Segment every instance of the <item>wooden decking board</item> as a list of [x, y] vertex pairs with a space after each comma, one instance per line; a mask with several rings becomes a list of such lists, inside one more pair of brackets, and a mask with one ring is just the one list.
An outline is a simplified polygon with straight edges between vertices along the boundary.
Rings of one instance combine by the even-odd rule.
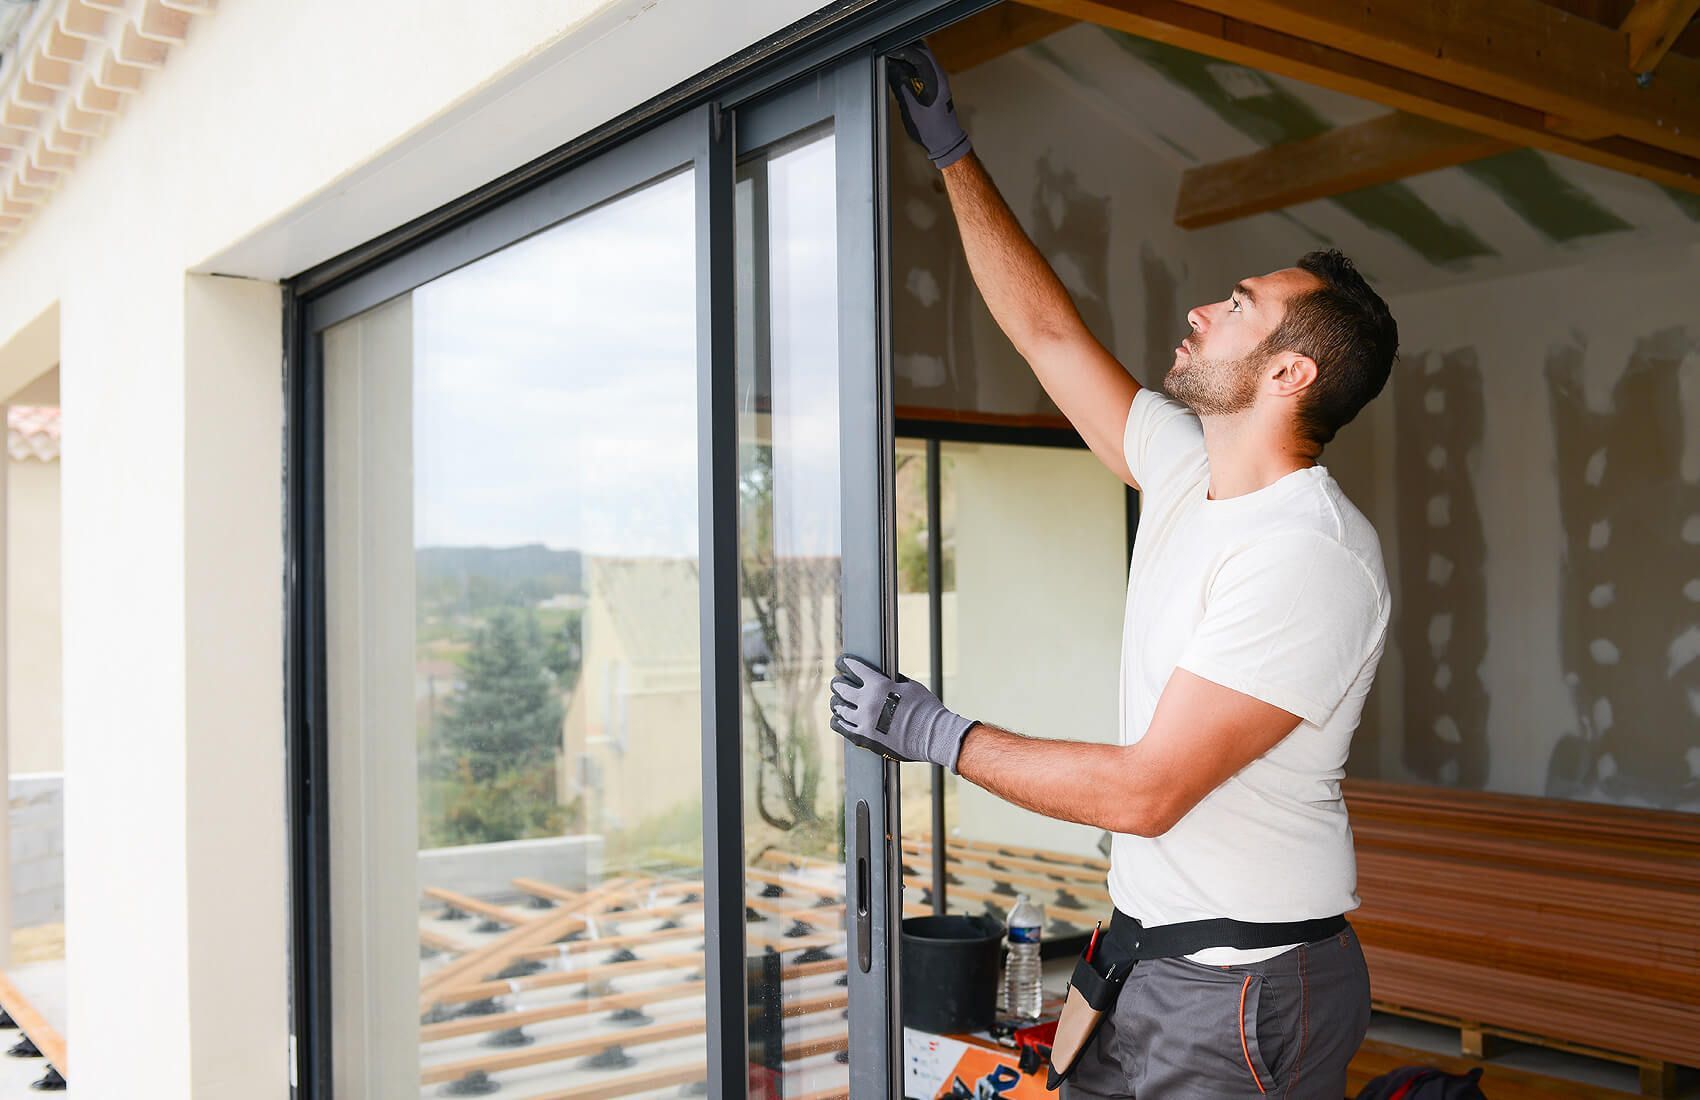
[[[967, 847], [953, 840], [946, 843], [947, 863], [977, 864], [983, 866], [995, 863], [999, 865], [1042, 874], [1088, 885], [1095, 884], [1102, 886], [1107, 873], [1074, 865], [1030, 859], [1022, 857], [991, 854]], [[931, 859], [932, 843], [905, 839], [902, 845], [904, 852]]]
[[480, 975], [489, 970], [498, 970], [510, 960], [517, 951], [544, 943], [582, 927], [582, 918], [600, 906], [612, 904], [638, 886], [641, 880], [615, 879], [603, 884], [575, 901], [555, 909], [538, 911], [541, 915], [511, 930], [495, 940], [425, 975], [421, 981], [420, 1011], [428, 1010], [438, 991], [462, 981], [467, 975]]
[[[1488, 1034], [1616, 1060], [1637, 1067], [1645, 1084], [1671, 1081], [1673, 1064], [1700, 1064], [1700, 823], [1653, 812], [1355, 781], [1345, 786], [1358, 856], [1360, 907], [1350, 914], [1364, 947], [1378, 1010], [1458, 1025], [1466, 1050]], [[842, 951], [842, 908], [813, 906], [818, 898], [841, 902], [843, 867], [829, 860], [775, 849], [761, 853], [747, 875], [750, 908], [771, 918], [748, 926], [749, 940], [791, 953], [814, 945]], [[1105, 903], [1102, 861], [993, 842], [949, 838], [948, 866], [974, 884], [950, 889], [952, 897], [1009, 906], [1013, 897], [974, 888], [986, 880], [1069, 891], [1092, 905]], [[1484, 1064], [1483, 1089], [1496, 1100], [1546, 1097], [1605, 1100], [1631, 1095], [1497, 1065], [1369, 1041], [1353, 1061], [1348, 1091], [1399, 1065], [1430, 1064], [1455, 1072]], [[560, 945], [510, 941], [497, 952], [488, 944], [468, 952], [486, 961], [441, 986], [437, 1000], [464, 1000], [702, 965], [701, 952], [686, 952], [500, 982], [470, 980], [492, 960], [562, 955]], [[433, 1025], [424, 1035], [435, 1039], [701, 996], [701, 983], [662, 979], [662, 984], [566, 1005], [536, 1005], [484, 1018]], [[452, 1063], [437, 1074], [563, 1058], [613, 1045], [674, 1042], [703, 1028], [697, 1017], [668, 1020], [664, 1022]], [[634, 922], [701, 908], [677, 903], [595, 917], [607, 936], [566, 947], [566, 954], [666, 945], [671, 938], [702, 937], [701, 928], [635, 931]], [[643, 1068], [549, 1094], [544, 1100], [583, 1100], [702, 1080], [704, 1067]], [[789, 1018], [836, 1016], [847, 1000], [843, 988], [796, 991], [788, 987], [780, 1011]], [[784, 1049], [788, 1061], [843, 1051], [849, 1036], [837, 1030], [809, 1035], [807, 1028]], [[521, 888], [580, 909], [599, 906], [607, 885], [582, 894], [527, 880]], [[844, 969], [842, 957], [785, 967], [786, 980]], [[932, 854], [927, 838], [906, 838], [901, 849], [915, 868]], [[796, 919], [823, 930], [794, 940], [779, 936]], [[561, 913], [537, 909], [522, 933]], [[924, 872], [903, 877], [911, 889], [931, 885]], [[761, 898], [761, 884], [781, 886], [788, 896]]]
[[53, 1027], [14, 983], [10, 975], [0, 970], [0, 1005], [42, 1053], [44, 1059], [68, 1080], [70, 1076], [68, 1064], [68, 1050], [65, 1038]]
[[[1031, 873], [1011, 868], [1015, 862], [1028, 867], [1037, 861], [1007, 859], [1000, 861], [994, 857], [976, 856], [959, 856], [956, 849], [947, 847], [947, 867], [960, 877], [998, 881], [1050, 891], [1066, 890], [1073, 894], [1109, 902], [1110, 895], [1103, 885], [1103, 878], [1070, 877], [1059, 879], [1048, 874]], [[918, 863], [921, 858], [930, 856], [930, 849], [915, 849], [905, 844], [905, 854], [915, 853]], [[930, 886], [930, 873], [922, 876]], [[947, 893], [957, 888], [947, 886]]]
[[[422, 1070], [421, 1083], [427, 1086], [457, 1080], [474, 1071], [494, 1073], [590, 1055], [612, 1046], [634, 1047], [698, 1035], [704, 1032], [707, 1023], [702, 1016], [576, 1037], [556, 1042], [504, 1052], [482, 1053], [473, 1058], [431, 1065]], [[847, 1044], [847, 1032], [786, 1043], [785, 1056], [788, 1060], [826, 1051], [844, 1049]], [[837, 1011], [847, 1004], [846, 993], [832, 993], [817, 996], [784, 1011], [788, 1018]]]
[[1413, 1016], [1471, 1021], [1469, 1034], [1508, 1034], [1557, 1049], [1582, 1050], [1637, 1065], [1657, 1089], [1671, 1077], [1669, 1065], [1700, 1065], [1700, 817], [1670, 812], [1361, 781], [1344, 785], [1357, 854], [1359, 906], [1351, 915], [1369, 963], [1374, 998]]

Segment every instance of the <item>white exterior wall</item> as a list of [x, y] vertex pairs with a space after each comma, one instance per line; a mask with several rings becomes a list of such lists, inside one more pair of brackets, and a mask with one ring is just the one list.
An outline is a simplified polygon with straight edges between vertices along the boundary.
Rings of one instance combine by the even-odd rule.
[[4, 611], [6, 618], [5, 673], [6, 739], [9, 773], [59, 772], [62, 765], [61, 739], [60, 608], [59, 563], [60, 545], [59, 462], [10, 459], [5, 477], [5, 583]]
[[77, 434], [63, 461], [64, 752], [69, 1026], [75, 1090], [82, 1096], [263, 1098], [287, 1096], [287, 839], [284, 821], [281, 298], [275, 282], [384, 232], [561, 144], [806, 15], [817, 0], [533, 0], [495, 5], [456, 0], [229, 1], [203, 17], [0, 260], [0, 390], [8, 390], [62, 360], [62, 405]]

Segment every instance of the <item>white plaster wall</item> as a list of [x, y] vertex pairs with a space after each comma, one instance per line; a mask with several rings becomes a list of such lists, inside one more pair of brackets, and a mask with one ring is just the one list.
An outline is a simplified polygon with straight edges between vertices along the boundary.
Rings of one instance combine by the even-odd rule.
[[10, 772], [57, 772], [61, 769], [60, 570], [60, 463], [7, 459], [4, 536], [7, 540], [5, 563], [6, 662], [7, 752]]
[[[956, 499], [956, 674], [948, 696], [950, 705], [968, 716], [1033, 736], [1113, 743], [1119, 738], [1116, 715], [1122, 615], [1127, 583], [1125, 487], [1085, 450], [946, 444], [953, 458]], [[955, 776], [958, 826], [962, 836], [1093, 855], [1099, 829], [1048, 818], [1017, 807]]]
[[[175, 730], [165, 729], [158, 755], [177, 767], [163, 788], [183, 787], [181, 825], [145, 785], [126, 798], [148, 822], [139, 832], [150, 864], [175, 847], [183, 853], [182, 912], [186, 973], [174, 976], [186, 990], [186, 1017], [162, 1022], [165, 1041], [188, 1037], [187, 1084], [166, 1085], [166, 1095], [280, 1095], [288, 1074], [279, 1039], [286, 1032], [288, 879], [282, 744], [283, 708], [282, 522], [275, 448], [284, 426], [277, 366], [282, 353], [281, 291], [263, 282], [203, 276], [176, 279], [182, 289], [184, 433], [175, 443], [182, 453], [181, 577], [182, 669], [182, 757], [174, 762], [168, 747]], [[96, 1037], [82, 1076], [102, 1084], [130, 1077], [119, 1054], [147, 1058], [145, 1050], [127, 1050], [106, 995], [113, 976], [93, 968], [100, 960], [77, 958], [72, 969], [72, 1022]], [[109, 873], [110, 850], [97, 846], [89, 826], [122, 810], [85, 806], [68, 841], [68, 876], [86, 902], [90, 876]], [[70, 910], [69, 952], [78, 953], [86, 934], [108, 949], [120, 943], [106, 906]], [[77, 757], [68, 757], [68, 795], [77, 800], [87, 772], [111, 767], [89, 758], [96, 740], [85, 723]], [[121, 618], [111, 648], [137, 651], [147, 635], [145, 623]], [[144, 741], [110, 752], [123, 760], [154, 748]], [[82, 637], [68, 633], [83, 660]], [[86, 686], [90, 667], [81, 664], [79, 677]], [[87, 617], [68, 621], [87, 632]], [[107, 730], [124, 730], [109, 714]]]
[[163, 271], [130, 280], [116, 266], [90, 268], [63, 306], [63, 401], [85, 444], [67, 449], [63, 459], [63, 548], [65, 835], [68, 1029], [78, 1087], [99, 1095], [280, 1094], [285, 1080], [287, 864], [283, 829], [281, 535], [276, 442], [280, 436], [280, 291], [273, 285]]
[[[1488, 647], [1482, 675], [1489, 687], [1488, 738], [1492, 748], [1488, 787], [1513, 793], [1546, 794], [1548, 760], [1561, 735], [1578, 733], [1578, 717], [1560, 656], [1560, 607], [1564, 538], [1555, 465], [1556, 440], [1548, 403], [1544, 370], [1553, 347], [1581, 344], [1588, 401], [1597, 409], [1609, 408], [1612, 389], [1633, 357], [1636, 341], [1666, 328], [1686, 326], [1691, 349], [1683, 366], [1680, 415], [1684, 430], [1680, 453], [1671, 455], [1683, 483], [1700, 485], [1700, 326], [1693, 287], [1700, 270], [1700, 248], [1684, 246], [1393, 299], [1408, 350], [1475, 347], [1481, 363], [1487, 428], [1474, 478], [1487, 548]], [[1682, 601], [1684, 582], [1700, 580], [1699, 549], [1689, 576], [1662, 577], [1626, 570], [1618, 585], [1666, 585], [1673, 601]], [[1687, 726], [1679, 719], [1666, 731], [1669, 737], [1700, 745], [1700, 697], [1691, 693]], [[1700, 750], [1685, 757], [1691, 774], [1672, 776], [1672, 786], [1700, 781]], [[1669, 521], [1678, 525], [1687, 518], [1674, 500]], [[1683, 808], [1700, 809], [1700, 797], [1690, 797]], [[1636, 539], [1637, 531], [1618, 531], [1616, 538]]]

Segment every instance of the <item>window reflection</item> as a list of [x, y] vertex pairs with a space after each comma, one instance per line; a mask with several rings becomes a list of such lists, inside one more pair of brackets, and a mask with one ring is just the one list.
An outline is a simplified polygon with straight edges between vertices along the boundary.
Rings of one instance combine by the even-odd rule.
[[741, 670], [745, 788], [746, 885], [749, 894], [750, 1096], [847, 1096], [842, 740], [827, 725], [825, 699], [842, 638], [834, 146], [831, 132], [815, 132], [767, 150], [740, 165], [738, 179], [740, 584], [743, 637]]
[[[952, 709], [1035, 736], [1113, 742], [1118, 731], [1114, 712], [1126, 567], [1124, 488], [1085, 449], [951, 442], [939, 443], [941, 622], [932, 623], [929, 602], [927, 451], [923, 439], [899, 439], [897, 448], [896, 516], [900, 666], [904, 674], [931, 684], [930, 645], [933, 631], [942, 631], [943, 699]], [[1108, 911], [1107, 860], [1097, 846], [1101, 831], [1033, 814], [952, 775], [945, 775], [946, 893], [947, 911], [1004, 918], [1022, 892], [1045, 906], [1047, 938], [1079, 935]], [[934, 905], [931, 766], [905, 763], [902, 767], [905, 904]], [[1083, 686], [1065, 702], [1031, 690], [1031, 684], [1064, 681]]]
[[384, 1098], [401, 1095], [628, 1096], [693, 1086], [706, 1078], [704, 994], [693, 177], [687, 172], [653, 183], [424, 286], [325, 333], [327, 634], [330, 707], [334, 1036], [338, 1096]]

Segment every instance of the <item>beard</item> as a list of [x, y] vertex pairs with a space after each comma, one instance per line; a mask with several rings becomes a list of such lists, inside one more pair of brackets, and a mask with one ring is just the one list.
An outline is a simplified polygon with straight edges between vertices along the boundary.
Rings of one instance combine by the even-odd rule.
[[1235, 360], [1210, 359], [1193, 353], [1189, 342], [1187, 355], [1178, 358], [1164, 378], [1164, 388], [1171, 396], [1185, 404], [1200, 416], [1218, 416], [1239, 413], [1255, 402], [1257, 384], [1257, 355]]

